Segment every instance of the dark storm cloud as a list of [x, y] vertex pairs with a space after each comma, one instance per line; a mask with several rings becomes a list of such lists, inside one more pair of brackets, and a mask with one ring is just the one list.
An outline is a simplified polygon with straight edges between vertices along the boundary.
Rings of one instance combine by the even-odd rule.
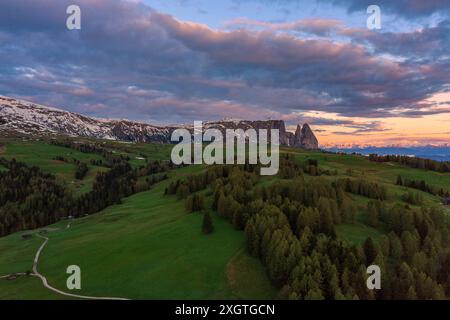
[[[285, 118], [289, 121], [289, 115], [308, 110], [328, 111], [347, 116], [360, 116], [381, 117], [392, 114], [393, 109], [419, 107], [421, 101], [436, 92], [442, 91], [449, 82], [449, 63], [444, 52], [448, 36], [442, 32], [449, 25], [444, 23], [435, 28], [424, 29], [423, 34], [388, 34], [383, 38], [374, 35], [364, 40], [357, 30], [344, 30], [340, 23], [332, 25], [319, 21], [306, 21], [298, 25], [325, 28], [328, 34], [333, 27], [338, 32], [347, 32], [353, 43], [338, 42], [331, 39], [304, 39], [267, 30], [260, 31], [236, 30], [227, 32], [214, 30], [202, 25], [178, 20], [171, 16], [160, 13], [142, 4], [115, 0], [75, 1], [82, 7], [82, 31], [69, 31], [65, 28], [66, 8], [73, 0], [18, 0], [0, 3], [0, 94], [34, 98], [40, 102], [103, 117], [128, 117], [133, 119], [174, 122], [192, 121], [190, 119], [216, 119], [225, 116], [238, 116], [242, 118]], [[399, 62], [376, 55], [385, 52], [403, 56], [406, 60]], [[426, 52], [423, 41], [441, 42]], [[374, 46], [375, 53], [366, 49], [366, 42]], [[418, 62], [419, 55], [429, 58]], [[408, 53], [411, 47], [416, 54]]]

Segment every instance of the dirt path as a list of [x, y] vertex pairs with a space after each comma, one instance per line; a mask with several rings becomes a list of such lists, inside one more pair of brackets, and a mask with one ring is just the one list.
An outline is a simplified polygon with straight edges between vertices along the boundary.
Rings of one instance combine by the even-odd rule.
[[5, 276], [0, 276], [0, 279], [8, 278], [13, 277], [23, 276], [27, 274], [25, 273], [12, 273], [14, 274], [3, 275]]
[[[33, 272], [29, 275], [40, 278], [45, 288], [46, 288], [58, 294], [74, 298], [82, 299], [97, 300], [130, 300], [125, 298], [109, 297], [101, 297], [87, 296], [68, 293], [55, 288], [48, 283], [47, 278], [38, 271], [38, 265], [40, 256], [43, 250], [49, 241], [49, 238], [38, 234], [36, 235], [39, 237], [45, 240], [44, 241], [36, 252], [35, 257], [33, 263]], [[13, 277], [14, 276], [22, 276], [27, 275], [24, 273], [17, 273], [2, 276], [0, 276], [0, 279]], [[70, 222], [66, 227], [67, 230], [72, 226]]]

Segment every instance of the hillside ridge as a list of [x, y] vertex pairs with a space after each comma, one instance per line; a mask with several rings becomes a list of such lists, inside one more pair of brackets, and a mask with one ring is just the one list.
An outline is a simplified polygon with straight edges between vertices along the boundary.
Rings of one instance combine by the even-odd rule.
[[[85, 137], [112, 140], [139, 142], [150, 142], [169, 143], [173, 131], [180, 128], [192, 129], [191, 126], [176, 125], [160, 126], [147, 123], [127, 120], [99, 119], [80, 114], [8, 97], [0, 96], [0, 132], [5, 135], [13, 134], [30, 135], [65, 135], [73, 137]], [[319, 149], [318, 141], [308, 124], [301, 125], [295, 134], [287, 131], [283, 120], [222, 120], [207, 122], [203, 125], [205, 129], [217, 128], [223, 132], [228, 129], [241, 129], [245, 130], [252, 129], [280, 129], [280, 144], [286, 146], [294, 146], [309, 149]]]

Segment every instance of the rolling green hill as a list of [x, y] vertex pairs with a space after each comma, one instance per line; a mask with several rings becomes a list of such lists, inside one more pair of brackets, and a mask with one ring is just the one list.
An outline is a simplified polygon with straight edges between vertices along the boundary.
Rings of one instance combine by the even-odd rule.
[[[208, 186], [202, 193], [207, 204], [206, 209], [211, 212], [215, 229], [211, 235], [201, 233], [202, 213], [186, 214], [185, 201], [174, 195], [165, 195], [165, 189], [174, 181], [187, 179], [206, 171], [204, 166], [191, 166], [170, 171], [168, 179], [158, 183], [149, 190], [132, 195], [98, 213], [72, 220], [68, 229], [69, 220], [63, 220], [53, 225], [35, 230], [18, 232], [0, 239], [0, 275], [31, 271], [35, 253], [44, 240], [37, 235], [44, 229], [44, 236], [50, 238], [40, 257], [38, 268], [53, 287], [66, 291], [67, 265], [79, 265], [82, 271], [82, 289], [75, 292], [80, 295], [121, 297], [132, 299], [274, 299], [280, 289], [268, 276], [266, 266], [247, 252], [245, 233], [234, 228], [232, 224], [210, 207], [213, 197], [214, 186]], [[281, 152], [294, 155], [295, 163], [303, 164], [310, 159], [318, 160], [322, 180], [331, 182], [340, 178], [363, 179], [386, 187], [389, 195], [384, 202], [389, 205], [398, 204], [406, 205], [402, 197], [410, 188], [396, 185], [397, 176], [423, 180], [430, 185], [450, 190], [450, 174], [440, 173], [410, 168], [393, 163], [373, 163], [363, 156], [339, 155], [285, 148]], [[46, 141], [6, 140], [0, 155], [8, 159], [14, 158], [29, 165], [38, 166], [44, 171], [56, 175], [59, 180], [76, 194], [81, 195], [91, 190], [97, 172], [110, 170], [103, 166], [92, 165], [90, 161], [103, 159], [99, 154], [80, 152], [74, 149], [51, 145]], [[368, 222], [367, 206], [369, 198], [347, 192], [348, 197], [356, 207], [355, 221], [336, 224], [337, 237], [346, 244], [360, 246], [370, 237], [377, 241], [389, 232], [385, 226], [373, 227]], [[0, 279], [0, 299], [63, 299], [67, 298], [45, 289], [36, 277], [22, 276], [15, 279]], [[151, 144], [125, 144], [101, 141], [102, 146], [115, 154], [126, 156], [132, 167], [138, 168], [150, 160], [165, 160], [169, 158], [170, 146]], [[74, 181], [75, 165], [53, 159], [62, 155], [85, 162], [89, 165], [89, 174], [81, 181]], [[440, 206], [450, 218], [450, 210], [442, 206], [438, 196], [414, 190], [423, 195], [423, 206]], [[285, 177], [265, 177], [258, 180], [256, 187], [269, 187], [280, 181], [291, 181]], [[318, 177], [305, 173], [305, 181], [312, 181]]]

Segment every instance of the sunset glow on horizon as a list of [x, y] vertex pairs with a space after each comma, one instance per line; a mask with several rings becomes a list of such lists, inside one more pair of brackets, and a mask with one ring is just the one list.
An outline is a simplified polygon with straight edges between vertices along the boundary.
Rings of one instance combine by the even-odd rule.
[[176, 1], [156, 0], [76, 0], [82, 11], [82, 29], [69, 31], [65, 27], [66, 7], [74, 1], [19, 0], [0, 3], [0, 95], [9, 96], [100, 118], [122, 118], [160, 124], [218, 120], [228, 117], [252, 120], [280, 119], [285, 121], [289, 130], [294, 131], [298, 123], [309, 123], [317, 136], [322, 147], [341, 146], [385, 146], [450, 145], [450, 5], [435, 6], [432, 2], [406, 8], [393, 1], [383, 0], [378, 1], [382, 14], [382, 29], [373, 31], [367, 28], [367, 6], [371, 1], [344, 0], [330, 1], [319, 0], [274, 2], [259, 0]]

